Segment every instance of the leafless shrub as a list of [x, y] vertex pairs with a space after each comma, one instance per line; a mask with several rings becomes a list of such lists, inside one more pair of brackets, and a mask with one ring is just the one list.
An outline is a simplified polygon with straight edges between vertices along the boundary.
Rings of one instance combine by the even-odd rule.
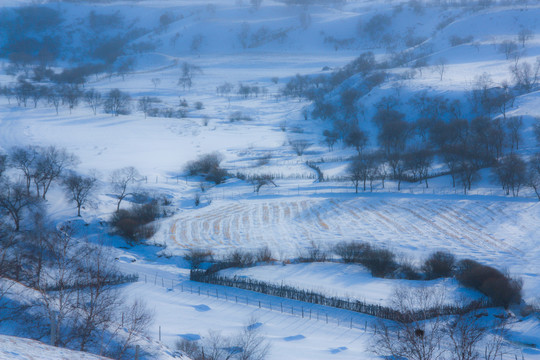
[[380, 277], [384, 277], [388, 276], [394, 272], [398, 267], [398, 265], [395, 258], [395, 254], [391, 251], [387, 249], [379, 248], [374, 248], [372, 247], [365, 252], [361, 262], [362, 266], [363, 265], [369, 269], [373, 276]]
[[456, 269], [456, 279], [465, 286], [478, 290], [490, 298], [495, 305], [507, 307], [512, 303], [519, 303], [521, 300], [521, 295], [522, 283], [521, 279], [515, 279], [490, 266], [483, 265], [473, 260], [466, 259], [458, 262]]
[[250, 116], [245, 114], [240, 111], [233, 111], [229, 116], [229, 120], [230, 122], [245, 121], [251, 121], [253, 120]]
[[218, 167], [223, 159], [222, 155], [218, 153], [211, 153], [209, 154], [202, 155], [196, 160], [192, 161], [187, 164], [185, 168], [189, 175], [207, 174], [212, 168]]
[[212, 250], [208, 249], [191, 249], [185, 256], [185, 258], [189, 263], [190, 261], [191, 269], [198, 269], [201, 265], [202, 263], [212, 261], [214, 254]]
[[322, 247], [319, 243], [312, 241], [309, 247], [299, 250], [299, 258], [298, 256], [300, 262], [324, 262], [329, 258], [329, 254], [327, 250]]
[[446, 252], [442, 251], [438, 251], [431, 254], [426, 260], [421, 269], [425, 272], [427, 279], [434, 279], [444, 277], [448, 277], [452, 276], [455, 265], [455, 258], [453, 254]]
[[143, 239], [147, 239], [155, 234], [157, 228], [151, 225], [150, 223], [160, 217], [162, 213], [159, 205], [157, 201], [154, 200], [146, 204], [135, 204], [129, 209], [122, 209], [114, 213], [110, 221], [111, 226], [122, 236], [132, 243], [140, 242]]
[[266, 246], [257, 250], [255, 255], [257, 262], [260, 262], [267, 263], [274, 261], [271, 250]]
[[302, 156], [307, 148], [311, 146], [311, 142], [310, 144], [307, 140], [299, 139], [297, 140], [289, 140], [289, 144], [298, 156]]
[[367, 243], [356, 241], [351, 241], [349, 242], [340, 242], [336, 244], [333, 248], [333, 252], [337, 255], [342, 258], [345, 263], [359, 263], [363, 257], [366, 251], [370, 250], [370, 245]]
[[403, 288], [396, 288], [392, 297], [393, 307], [401, 313], [400, 319], [391, 323], [380, 321], [377, 326], [377, 333], [375, 337], [374, 352], [384, 357], [403, 358], [414, 360], [439, 359], [445, 354], [445, 348], [440, 346], [444, 336], [445, 324], [441, 316], [437, 316], [429, 321], [425, 321], [427, 311], [434, 308], [440, 308], [443, 303], [444, 293], [423, 287], [413, 289]]
[[252, 266], [255, 262], [257, 256], [248, 250], [234, 249], [226, 255], [223, 260], [229, 267], [240, 267], [238, 268], [248, 267]]

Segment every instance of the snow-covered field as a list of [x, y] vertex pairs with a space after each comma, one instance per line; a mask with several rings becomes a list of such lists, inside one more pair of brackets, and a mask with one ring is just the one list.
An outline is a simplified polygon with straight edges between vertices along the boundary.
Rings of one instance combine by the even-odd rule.
[[[345, 176], [346, 164], [340, 160], [356, 153], [338, 146], [330, 152], [322, 142], [321, 132], [330, 126], [320, 120], [304, 119], [303, 111], [310, 103], [277, 96], [284, 83], [296, 74], [323, 74], [354, 59], [362, 51], [373, 50], [379, 58], [385, 51], [358, 34], [356, 27], [377, 12], [392, 14], [391, 2], [351, 1], [342, 6], [287, 7], [278, 1], [264, 1], [260, 10], [252, 11], [246, 1], [213, 1], [214, 7], [193, 0], [171, 1], [160, 0], [94, 5], [57, 4], [82, 19], [90, 11], [120, 11], [150, 28], [165, 11], [179, 16], [177, 21], [142, 38], [158, 45], [153, 53], [138, 55], [136, 68], [125, 76], [90, 78], [85, 87], [105, 92], [114, 87], [129, 92], [134, 99], [144, 96], [158, 96], [166, 106], [176, 107], [185, 98], [190, 108], [187, 118], [147, 118], [139, 111], [117, 117], [93, 112], [84, 103], [71, 111], [61, 106], [59, 115], [48, 105], [20, 108], [0, 97], [0, 151], [16, 145], [57, 145], [80, 157], [79, 172], [96, 172], [100, 182], [94, 207], [83, 208], [83, 219], [90, 225], [83, 231], [89, 239], [106, 238], [123, 271], [140, 274], [139, 282], [122, 287], [129, 298], [142, 298], [156, 314], [149, 336], [172, 348], [178, 339], [196, 340], [214, 330], [231, 335], [246, 325], [258, 324], [272, 346], [269, 359], [369, 359], [377, 357], [370, 350], [375, 318], [239, 290], [188, 282], [187, 262], [181, 257], [190, 249], [210, 249], [219, 255], [236, 248], [256, 249], [267, 245], [279, 261], [293, 258], [313, 243], [327, 248], [339, 241], [360, 240], [387, 247], [419, 264], [430, 253], [437, 250], [451, 251], [459, 259], [470, 258], [522, 277], [524, 298], [529, 303], [540, 298], [540, 250], [537, 239], [540, 228], [540, 204], [526, 188], [518, 198], [506, 197], [486, 172], [469, 195], [461, 195], [448, 177], [432, 179], [428, 190], [421, 184], [408, 184], [398, 193], [394, 182], [376, 183], [374, 193], [354, 194], [350, 182], [313, 183], [314, 172], [304, 164], [306, 160], [331, 159], [321, 165], [327, 175]], [[537, 35], [528, 41], [522, 60], [533, 61], [540, 53], [540, 5], [533, 3], [527, 7], [505, 6], [474, 12], [426, 9], [415, 24], [410, 24], [411, 9], [398, 12], [392, 26], [401, 35], [414, 25], [414, 34], [426, 34], [425, 42], [433, 48], [427, 57], [430, 63], [443, 56], [448, 63], [443, 82], [429, 66], [416, 78], [393, 82], [394, 77], [363, 98], [368, 119], [373, 113], [372, 105], [385, 96], [399, 94], [405, 99], [423, 88], [440, 95], [463, 99], [475, 76], [488, 70], [496, 83], [509, 78], [510, 63], [497, 49], [498, 42], [512, 38], [525, 25]], [[395, 285], [418, 286], [417, 282], [373, 278], [360, 266], [326, 263], [263, 266], [226, 272], [377, 303], [387, 304]], [[176, 213], [159, 221], [159, 229], [149, 243], [160, 246], [127, 246], [98, 223], [108, 220], [116, 206], [107, 184], [111, 170], [134, 165], [142, 175], [141, 188], [151, 193], [167, 195]], [[276, 179], [277, 188], [263, 187], [257, 195], [250, 184], [234, 179], [204, 191], [200, 207], [194, 206], [194, 195], [200, 191], [200, 179], [184, 177], [183, 166], [197, 156], [215, 151], [222, 153], [227, 170], [249, 174], [276, 173], [287, 179]], [[29, 341], [0, 336], [0, 359], [99, 359], [88, 355], [72, 354]], [[518, 153], [528, 155], [538, 150], [532, 135], [532, 118], [540, 115], [540, 92], [518, 97], [509, 115], [525, 115], [524, 142]], [[510, 338], [528, 359], [540, 359], [540, 350], [522, 344], [540, 344], [539, 319], [533, 316], [512, 322]], [[237, 38], [244, 22], [253, 34], [264, 26], [272, 32], [287, 31], [286, 39], [243, 48]], [[257, 85], [267, 90], [256, 97], [218, 96], [215, 88], [224, 83]], [[49, 214], [57, 223], [76, 214], [57, 187], [51, 190]], [[177, 84], [184, 60], [203, 69], [193, 77], [193, 87], [185, 90]], [[452, 298], [477, 296], [450, 281], [433, 281], [428, 286], [448, 288]], [[312, 144], [303, 156], [297, 156], [287, 143], [296, 138], [307, 139]], [[474, 34], [474, 43], [450, 47], [447, 40], [453, 35], [465, 36]], [[236, 110], [251, 116], [251, 121], [229, 122], [229, 116]], [[13, 83], [16, 79], [0, 71], [0, 85]], [[375, 138], [374, 125], [367, 120], [361, 125]], [[460, 16], [436, 31], [437, 24], [453, 16]], [[193, 39], [202, 38], [200, 49], [192, 50]], [[301, 22], [304, 11], [310, 14], [309, 26]], [[255, 165], [269, 153], [269, 164]], [[7, 7], [21, 2], [13, 0], [2, 4]], [[202, 109], [196, 110], [193, 103], [202, 102]], [[406, 107], [408, 117], [415, 110]], [[151, 79], [161, 79], [156, 86]]]

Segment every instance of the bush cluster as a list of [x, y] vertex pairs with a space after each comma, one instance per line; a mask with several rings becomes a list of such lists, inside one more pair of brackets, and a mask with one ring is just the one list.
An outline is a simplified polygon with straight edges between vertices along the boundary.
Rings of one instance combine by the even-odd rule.
[[390, 250], [373, 246], [368, 243], [351, 241], [352, 242], [341, 242], [335, 245], [333, 252], [342, 258], [345, 263], [355, 263], [363, 265], [370, 271], [373, 276], [380, 277], [386, 277], [392, 274], [398, 270], [400, 266], [396, 260], [396, 255]]
[[201, 155], [197, 160], [189, 161], [185, 167], [185, 171], [191, 176], [197, 175], [204, 176], [207, 181], [213, 182], [217, 185], [223, 183], [229, 174], [226, 170], [220, 167], [223, 157], [220, 153], [215, 152], [215, 153]]
[[506, 308], [512, 303], [519, 303], [521, 300], [522, 283], [520, 279], [511, 278], [508, 274], [504, 274], [500, 271], [492, 267], [481, 264], [473, 260], [465, 259], [458, 262], [455, 270], [456, 279], [463, 285], [477, 290], [489, 297], [495, 306], [502, 306]]
[[145, 204], [135, 204], [129, 209], [121, 209], [112, 215], [111, 225], [121, 236], [125, 238], [131, 243], [137, 243], [144, 239], [148, 239], [154, 235], [157, 229], [150, 223], [152, 222], [161, 216], [161, 207], [155, 199], [150, 202]]

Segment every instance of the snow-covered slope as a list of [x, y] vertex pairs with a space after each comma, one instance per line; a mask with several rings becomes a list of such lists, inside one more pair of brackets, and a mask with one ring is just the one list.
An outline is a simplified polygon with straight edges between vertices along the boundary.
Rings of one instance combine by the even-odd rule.
[[[150, 331], [153, 346], [167, 359], [177, 340], [204, 338], [211, 329], [233, 334], [255, 315], [273, 346], [270, 359], [372, 359], [370, 323], [376, 320], [365, 316], [293, 302], [284, 302], [291, 315], [255, 305], [284, 301], [243, 291], [187, 282], [187, 262], [181, 257], [191, 248], [210, 248], [218, 255], [236, 248], [256, 249], [267, 245], [279, 261], [297, 257], [298, 252], [316, 242], [326, 248], [342, 240], [361, 240], [387, 247], [419, 264], [431, 251], [444, 250], [500, 268], [524, 279], [524, 299], [530, 303], [540, 296], [540, 253], [537, 235], [540, 228], [540, 205], [530, 189], [523, 189], [519, 198], [509, 198], [492, 180], [488, 169], [468, 196], [453, 188], [449, 176], [431, 179], [428, 190], [421, 184], [404, 184], [400, 193], [394, 181], [376, 182], [373, 193], [355, 194], [351, 183], [345, 178], [348, 160], [357, 151], [337, 145], [331, 151], [322, 142], [322, 131], [331, 128], [331, 123], [311, 118], [308, 101], [281, 97], [280, 88], [294, 75], [327, 75], [366, 51], [373, 51], [378, 61], [392, 60], [402, 50], [427, 63], [414, 77], [400, 77], [411, 63], [388, 69], [387, 80], [357, 101], [366, 109], [359, 123], [371, 136], [370, 147], [375, 145], [375, 129], [370, 120], [380, 99], [391, 94], [401, 100], [399, 107], [413, 121], [417, 111], [406, 101], [420, 90], [465, 102], [475, 76], [489, 71], [494, 86], [512, 78], [509, 69], [515, 59], [507, 60], [497, 47], [503, 40], [515, 40], [520, 29], [529, 28], [534, 35], [520, 51], [521, 61], [533, 62], [540, 53], [540, 4], [496, 6], [489, 9], [425, 6], [420, 12], [399, 1], [348, 1], [340, 5], [285, 6], [281, 1], [264, 0], [260, 9], [253, 9], [249, 1], [136, 1], [48, 3], [65, 18], [57, 34], [66, 38], [60, 65], [69, 65], [87, 59], [85, 48], [95, 36], [116, 36], [126, 29], [115, 26], [91, 31], [87, 26], [89, 13], [122, 14], [124, 27], [145, 29], [127, 43], [153, 45], [152, 50], [140, 53], [130, 48], [117, 60], [136, 59], [135, 66], [124, 77], [107, 74], [89, 77], [85, 89], [95, 88], [103, 93], [117, 87], [133, 97], [132, 114], [116, 117], [98, 112], [97, 116], [82, 102], [72, 111], [61, 105], [59, 113], [43, 99], [36, 107], [19, 107], [0, 96], [0, 151], [16, 145], [57, 145], [80, 157], [79, 173], [97, 173], [100, 185], [92, 205], [83, 209], [82, 237], [118, 246], [110, 248], [126, 273], [140, 273], [140, 281], [123, 287], [128, 298], [143, 298], [157, 314]], [[122, 240], [109, 234], [106, 224], [116, 206], [108, 181], [112, 170], [132, 165], [141, 172], [140, 189], [158, 197], [166, 196], [175, 214], [158, 222], [158, 231], [147, 243], [159, 246], [126, 247]], [[341, 264], [313, 264], [240, 270], [237, 274], [343, 295], [365, 294], [370, 301], [385, 303], [394, 286], [402, 280], [373, 279], [361, 268], [352, 269]], [[206, 184], [198, 177], [185, 177], [182, 169], [188, 161], [215, 150], [224, 155], [224, 167], [234, 174], [275, 174], [277, 187], [265, 186], [256, 194], [251, 183], [232, 178], [217, 186]], [[61, 349], [53, 349], [36, 342], [0, 336], [0, 353], [7, 359], [84, 358]], [[518, 96], [508, 115], [524, 115], [523, 145], [518, 152], [526, 157], [539, 150], [532, 133], [533, 118], [540, 116], [540, 92]], [[161, 105], [177, 109], [182, 98], [188, 102], [186, 118], [147, 117], [136, 109], [136, 101], [143, 96], [158, 96]], [[56, 224], [76, 214], [58, 186], [53, 185], [47, 208]], [[512, 340], [538, 344], [538, 320], [532, 317], [513, 323]], [[177, 85], [184, 61], [202, 68], [194, 77], [191, 89]], [[325, 98], [338, 106], [336, 117], [343, 115], [338, 102], [340, 91], [357, 85], [357, 74], [339, 84]], [[375, 15], [385, 15], [391, 22], [372, 38], [363, 29]], [[304, 163], [315, 160], [332, 181], [314, 184], [315, 172]], [[260, 95], [244, 98], [236, 93], [240, 83], [261, 88]], [[290, 139], [304, 139], [311, 145], [301, 157], [289, 146]], [[439, 58], [446, 58], [447, 66], [442, 82], [433, 65]], [[218, 95], [215, 88], [228, 81], [236, 88], [229, 96]], [[228, 117], [237, 110], [252, 118], [248, 121], [231, 122]], [[0, 85], [14, 84], [18, 80], [0, 70]], [[330, 325], [314, 319], [317, 312], [330, 311]], [[525, 359], [540, 359], [539, 351], [525, 346]], [[449, 44], [452, 36], [466, 38], [473, 37], [457, 47]], [[302, 318], [294, 310], [313, 309], [313, 319]], [[234, 297], [250, 299], [250, 305], [232, 301]], [[1, 3], [6, 8], [23, 2], [14, 0]], [[228, 298], [212, 297], [218, 291], [228, 292]], [[201, 195], [201, 205], [194, 206], [195, 194]], [[160, 25], [161, 16], [170, 15], [166, 25]], [[464, 290], [449, 282], [456, 295]], [[202, 294], [193, 291], [202, 285]], [[163, 344], [156, 340], [162, 334]]]
[[61, 360], [70, 360], [74, 359], [87, 360], [103, 360], [110, 359], [104, 357], [52, 346], [44, 344], [38, 341], [12, 336], [0, 335], [0, 359], [5, 360]]

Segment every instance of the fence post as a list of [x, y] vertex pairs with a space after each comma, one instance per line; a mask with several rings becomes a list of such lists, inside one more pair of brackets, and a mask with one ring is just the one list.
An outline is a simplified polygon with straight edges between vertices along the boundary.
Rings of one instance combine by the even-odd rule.
[[162, 287], [164, 287], [164, 280], [162, 276]]
[[161, 326], [159, 326], [159, 341], [161, 341]]
[[326, 324], [328, 324], [328, 315], [326, 312]]
[[301, 313], [303, 319], [304, 317], [304, 310], [302, 305], [301, 309]]
[[312, 317], [312, 310], [310, 307], [309, 314], [309, 318], [311, 321]]
[[352, 329], [352, 318], [351, 316], [350, 325], [350, 329]]
[[261, 308], [261, 301], [257, 302], [259, 303], [259, 308]]
[[198, 288], [198, 294], [200, 297], [201, 292], [200, 294], [200, 285]]
[[283, 313], [283, 303], [282, 302], [280, 303], [281, 309], [281, 313]]
[[235, 301], [237, 305], [238, 302], [238, 298], [239, 297], [235, 296]]

